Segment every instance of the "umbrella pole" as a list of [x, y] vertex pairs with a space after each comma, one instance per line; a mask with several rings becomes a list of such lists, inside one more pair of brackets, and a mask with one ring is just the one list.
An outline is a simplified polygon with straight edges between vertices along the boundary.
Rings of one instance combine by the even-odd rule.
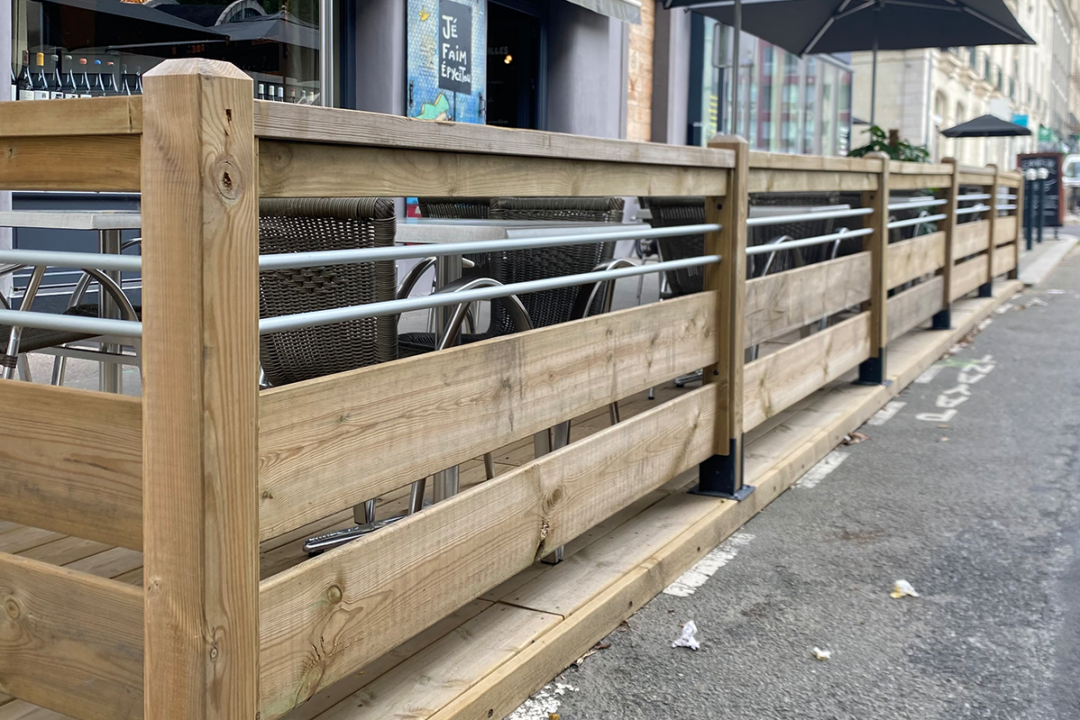
[[878, 32], [877, 23], [879, 10], [875, 8], [874, 23], [875, 27], [873, 44], [872, 49], [872, 72], [871, 81], [872, 83], [871, 92], [870, 124], [872, 128], [875, 125], [876, 103], [876, 91], [878, 56]]

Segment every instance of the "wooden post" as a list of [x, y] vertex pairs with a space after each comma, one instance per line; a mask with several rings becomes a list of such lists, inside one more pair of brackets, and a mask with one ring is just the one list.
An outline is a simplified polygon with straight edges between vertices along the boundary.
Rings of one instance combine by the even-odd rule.
[[987, 265], [987, 281], [978, 288], [978, 296], [984, 298], [993, 297], [993, 279], [995, 274], [994, 261], [996, 244], [996, 234], [995, 229], [997, 220], [998, 192], [998, 169], [996, 164], [988, 164], [987, 167], [993, 169], [992, 183], [989, 188], [990, 198], [988, 202], [990, 209], [988, 213], [989, 218], [988, 229], [989, 235]]
[[866, 226], [874, 229], [872, 234], [864, 236], [863, 249], [871, 253], [871, 297], [869, 302], [870, 320], [870, 357], [859, 365], [858, 384], [871, 385], [885, 384], [887, 376], [886, 347], [887, 343], [887, 256], [889, 237], [889, 212], [888, 207], [890, 195], [889, 181], [890, 159], [885, 152], [877, 152], [867, 156], [880, 159], [882, 166], [876, 191], [863, 193], [862, 206], [873, 208], [873, 213], [866, 217]]
[[720, 223], [722, 230], [705, 234], [705, 253], [722, 255], [722, 263], [706, 266], [703, 288], [717, 292], [716, 316], [717, 364], [704, 370], [705, 382], [715, 384], [719, 396], [715, 436], [715, 454], [699, 465], [699, 485], [692, 492], [741, 500], [754, 489], [743, 484], [743, 373], [745, 361], [744, 330], [749, 159], [747, 140], [737, 136], [715, 136], [709, 143], [710, 148], [729, 149], [735, 152], [735, 167], [729, 172], [726, 197], [705, 197], [706, 223]]
[[143, 519], [145, 606], [145, 718], [149, 720], [255, 720], [258, 701], [258, 603], [257, 424], [258, 315], [257, 294], [258, 222], [252, 80], [234, 66], [217, 60], [168, 60], [144, 75], [144, 133], [141, 140], [144, 304], [143, 369]]
[[1016, 218], [1016, 233], [1014, 239], [1014, 268], [1008, 272], [1008, 279], [1014, 280], [1019, 278], [1021, 251], [1021, 247], [1024, 236], [1024, 218], [1025, 188], [1026, 182], [1023, 176], [1023, 172], [1020, 170], [1020, 180], [1016, 189], [1016, 197], [1014, 214]]
[[951, 329], [951, 284], [954, 261], [954, 249], [957, 220], [958, 197], [960, 185], [959, 180], [959, 165], [955, 158], [944, 158], [943, 162], [952, 165], [952, 179], [951, 186], [944, 191], [947, 202], [943, 207], [943, 213], [947, 216], [943, 222], [945, 234], [945, 251], [944, 263], [942, 271], [943, 281], [943, 291], [942, 310], [935, 314], [932, 319], [932, 329]]

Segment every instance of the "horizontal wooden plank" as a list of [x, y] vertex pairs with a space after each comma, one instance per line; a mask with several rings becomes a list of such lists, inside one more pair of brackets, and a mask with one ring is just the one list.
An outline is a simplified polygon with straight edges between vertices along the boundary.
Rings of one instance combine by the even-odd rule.
[[688, 167], [542, 157], [514, 157], [396, 148], [347, 146], [262, 140], [260, 144], [260, 192], [263, 197], [424, 196], [488, 197], [503, 195], [524, 196], [725, 195], [728, 169], [709, 167]]
[[942, 309], [944, 292], [944, 279], [941, 275], [935, 277], [895, 295], [887, 300], [887, 337], [890, 342], [917, 326]]
[[1011, 188], [1019, 187], [1022, 180], [1020, 173], [1013, 171], [1003, 172], [999, 173], [998, 181], [1000, 185]]
[[1018, 219], [1016, 215], [1010, 215], [996, 218], [994, 224], [994, 239], [995, 247], [1013, 242], [1018, 239]]
[[1016, 260], [1016, 256], [1015, 247], [1011, 245], [1004, 245], [995, 249], [993, 256], [993, 270], [992, 275], [997, 276], [1007, 272], [1015, 268]]
[[816, 171], [812, 170], [781, 170], [752, 168], [749, 172], [748, 192], [821, 192], [844, 191], [866, 191], [877, 190], [879, 174], [865, 172]]
[[749, 347], [807, 325], [847, 308], [858, 305], [870, 297], [870, 252], [864, 252], [830, 261], [750, 280], [746, 284], [746, 319], [744, 325], [744, 343]]
[[273, 720], [329, 684], [353, 672], [401, 642], [531, 564], [536, 559], [705, 459], [712, 452], [716, 389], [705, 386], [534, 461], [366, 537], [264, 581], [261, 587], [261, 718]]
[[891, 176], [908, 175], [916, 176], [921, 175], [952, 175], [954, 166], [951, 164], [942, 164], [907, 162], [890, 160], [889, 164], [890, 180]]
[[953, 243], [953, 257], [957, 260], [988, 249], [990, 240], [990, 222], [987, 218], [979, 221], [959, 224], [956, 227]]
[[945, 265], [945, 231], [940, 231], [888, 245], [886, 264], [887, 280], [886, 287], [890, 289], [916, 278], [933, 272]]
[[749, 153], [750, 168], [761, 169], [823, 171], [831, 171], [849, 173], [880, 173], [882, 168], [881, 159], [811, 155], [802, 155], [754, 151]]
[[951, 175], [947, 174], [921, 175], [894, 175], [890, 174], [889, 181], [889, 186], [891, 190], [910, 190], [930, 188], [950, 188], [952, 183]]
[[869, 312], [863, 312], [830, 328], [814, 334], [779, 351], [746, 365], [744, 381], [744, 432], [747, 432], [765, 420], [784, 410], [824, 385], [834, 380], [870, 356], [869, 333], [870, 325]]
[[996, 171], [993, 167], [987, 167], [960, 165], [957, 170], [962, 174], [967, 174], [980, 177], [984, 179], [988, 176], [993, 176]]
[[951, 296], [950, 300], [954, 300], [974, 290], [987, 281], [988, 264], [988, 255], [983, 254], [954, 267], [951, 280]]
[[9, 408], [16, 420], [6, 424], [0, 450], [0, 518], [132, 549], [142, 549], [142, 461], [141, 404], [138, 398], [6, 380], [0, 382], [0, 407]]
[[80, 720], [119, 720], [143, 717], [143, 592], [139, 588], [22, 557], [0, 554], [0, 596], [5, 611], [0, 622], [0, 691]]
[[393, 115], [256, 100], [254, 119], [256, 137], [275, 140], [436, 150], [453, 152], [635, 163], [657, 165], [710, 167], [731, 167], [735, 161], [732, 151], [695, 147], [589, 137], [569, 134], [444, 121], [427, 121]]
[[4, 137], [0, 134], [0, 190], [49, 190], [138, 192], [140, 188], [140, 137], [133, 135], [120, 136], [46, 137]]
[[715, 294], [703, 293], [645, 306], [283, 387], [262, 393], [260, 401], [260, 536], [266, 539], [473, 457], [716, 361], [713, 313]]
[[142, 98], [138, 96], [117, 96], [113, 97], [67, 99], [51, 101], [47, 103], [29, 102], [0, 103], [0, 136], [11, 137], [39, 137], [113, 135], [139, 135], [142, 130]]
[[993, 181], [993, 174], [991, 170], [989, 173], [975, 172], [969, 168], [960, 170], [959, 177], [959, 181], [962, 185], [989, 186]]

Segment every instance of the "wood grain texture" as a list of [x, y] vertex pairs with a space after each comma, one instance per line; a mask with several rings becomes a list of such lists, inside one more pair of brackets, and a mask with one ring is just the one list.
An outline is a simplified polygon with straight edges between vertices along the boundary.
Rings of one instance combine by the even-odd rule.
[[924, 176], [947, 175], [951, 176], [953, 170], [951, 165], [944, 163], [933, 164], [929, 163], [903, 162], [904, 161], [889, 160], [889, 171], [891, 176]]
[[537, 157], [715, 168], [732, 166], [733, 159], [730, 154], [704, 148], [597, 138], [550, 132], [441, 121], [425, 121], [392, 115], [264, 101], [255, 101], [255, 132], [259, 138], [332, 144], [349, 144], [420, 150], [430, 150], [524, 157]]
[[990, 243], [990, 220], [981, 220], [974, 222], [970, 222], [957, 225], [954, 237], [954, 259], [958, 261], [973, 254], [987, 250]]
[[941, 207], [941, 211], [946, 217], [941, 226], [946, 234], [944, 263], [942, 269], [943, 284], [942, 288], [943, 294], [942, 305], [943, 309], [947, 309], [952, 299], [952, 289], [954, 266], [957, 258], [962, 257], [955, 252], [956, 234], [958, 225], [956, 211], [958, 207], [958, 198], [960, 191], [960, 176], [955, 158], [945, 158], [944, 162], [954, 166], [951, 185], [947, 188], [943, 188], [941, 193], [947, 201], [945, 205]]
[[7, 424], [0, 447], [0, 518], [133, 549], [142, 548], [142, 418], [140, 401], [136, 398], [12, 381], [0, 381], [0, 405], [17, 413], [18, 421]]
[[989, 257], [986, 253], [955, 266], [953, 273], [953, 281], [950, 302], [974, 290], [986, 282]]
[[1022, 176], [1018, 171], [1001, 171], [999, 174], [999, 184], [1009, 188], [1017, 188], [1023, 185]]
[[716, 351], [712, 323], [716, 295], [703, 293], [442, 351], [270, 390], [260, 397], [260, 536], [268, 538], [456, 464], [715, 361]]
[[143, 716], [143, 647], [142, 614], [143, 593], [137, 588], [35, 560], [0, 553], [0, 601], [4, 605], [0, 621], [0, 691], [81, 720], [134, 720]]
[[868, 191], [877, 189], [878, 175], [874, 173], [864, 172], [819, 171], [809, 170], [779, 170], [759, 168], [750, 168], [748, 180], [748, 193], [767, 192], [818, 192], [841, 191]]
[[988, 168], [978, 168], [963, 166], [959, 169], [959, 180], [962, 185], [972, 185], [981, 187], [990, 185], [992, 181], [993, 171]]
[[192, 720], [255, 720], [258, 691], [258, 619], [257, 396], [258, 334], [257, 326], [258, 192], [252, 113], [252, 79], [234, 67], [214, 60], [165, 61], [144, 75], [143, 194], [142, 202], [144, 291], [143, 381], [146, 717]]
[[986, 190], [990, 197], [986, 203], [990, 208], [984, 221], [988, 223], [987, 240], [987, 248], [991, 257], [987, 265], [987, 272], [986, 283], [991, 284], [994, 276], [993, 259], [994, 249], [996, 245], [998, 220], [998, 182], [999, 172], [996, 164], [988, 164], [987, 167], [993, 169], [993, 177], [991, 186]]
[[260, 186], [263, 197], [411, 196], [416, 195], [469, 197], [516, 196], [584, 196], [725, 194], [727, 169], [714, 167], [679, 166], [541, 157], [515, 157], [397, 148], [346, 146], [262, 140], [260, 144]]
[[748, 430], [790, 406], [870, 357], [869, 312], [863, 312], [830, 328], [814, 334], [779, 351], [746, 365], [745, 380], [744, 428]]
[[887, 287], [890, 289], [914, 279], [934, 272], [944, 266], [946, 234], [943, 230], [928, 234], [890, 244], [888, 250], [887, 268], [888, 272]]
[[4, 137], [0, 129], [0, 189], [50, 191], [54, 190], [136, 192], [140, 191], [140, 141], [138, 136]]
[[890, 176], [890, 190], [911, 190], [931, 188], [932, 189], [947, 188], [951, 186], [952, 178], [952, 174], [920, 175], [907, 174], [909, 175], [894, 175]]
[[329, 684], [353, 672], [454, 609], [486, 592], [533, 562], [712, 454], [716, 393], [705, 386], [535, 460], [375, 533], [262, 582], [262, 719], [273, 720]]
[[1021, 254], [1021, 248], [1024, 243], [1023, 228], [1023, 222], [1025, 202], [1025, 182], [1019, 182], [1015, 189], [1015, 193], [1017, 197], [1015, 201], [1016, 207], [1013, 214], [1017, 218], [1016, 223], [1014, 249], [1014, 268], [1009, 274], [1009, 279], [1018, 279], [1019, 273]]
[[786, 153], [773, 153], [757, 151], [751, 151], [748, 156], [751, 169], [801, 170], [806, 171], [822, 171], [852, 173], [880, 173], [882, 168], [881, 159], [867, 157], [863, 158], [809, 155], [798, 155]]
[[994, 242], [995, 246], [1001, 246], [1018, 240], [1019, 234], [1018, 215], [1008, 215], [1006, 216], [998, 217], [995, 222], [994, 233]]
[[870, 253], [862, 252], [834, 260], [749, 280], [746, 284], [746, 300], [744, 344], [749, 347], [807, 325], [845, 309], [856, 306], [870, 298]]
[[[874, 213], [864, 218], [866, 226], [874, 230], [872, 234], [863, 237], [863, 249], [871, 253], [870, 287], [871, 295], [869, 304], [870, 318], [870, 356], [875, 358], [884, 355], [884, 349], [887, 343], [887, 313], [886, 300], [888, 291], [889, 227], [890, 170], [891, 164], [885, 152], [870, 153], [881, 160], [882, 169], [878, 182], [878, 190], [863, 195], [863, 207], [873, 208]], [[887, 369], [883, 368], [882, 373], [887, 375]]]
[[889, 343], [923, 322], [942, 309], [942, 289], [944, 282], [941, 276], [936, 277], [899, 293], [888, 299], [889, 327]]
[[138, 96], [115, 96], [113, 97], [64, 99], [47, 103], [16, 102], [0, 104], [0, 137], [41, 137], [107, 135], [136, 135], [142, 132], [142, 98]]
[[996, 248], [993, 254], [992, 276], [997, 276], [1015, 269], [1015, 249], [1009, 245], [1005, 245]]

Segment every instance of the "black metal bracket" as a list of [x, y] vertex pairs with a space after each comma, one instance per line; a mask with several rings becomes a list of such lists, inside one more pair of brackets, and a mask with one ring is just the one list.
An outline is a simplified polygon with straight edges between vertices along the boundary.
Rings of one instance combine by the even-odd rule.
[[993, 285], [992, 281], [979, 285], [978, 292], [978, 297], [983, 298], [989, 298], [993, 297]]
[[889, 382], [886, 377], [886, 348], [882, 347], [878, 349], [877, 356], [869, 358], [859, 364], [859, 377], [854, 383], [860, 385], [888, 385]]
[[935, 314], [932, 318], [932, 330], [953, 330], [951, 320], [951, 307], [948, 307]]
[[699, 484], [689, 491], [692, 494], [741, 501], [752, 493], [756, 487], [743, 484], [743, 441], [730, 439], [728, 455], [714, 455], [699, 464]]

